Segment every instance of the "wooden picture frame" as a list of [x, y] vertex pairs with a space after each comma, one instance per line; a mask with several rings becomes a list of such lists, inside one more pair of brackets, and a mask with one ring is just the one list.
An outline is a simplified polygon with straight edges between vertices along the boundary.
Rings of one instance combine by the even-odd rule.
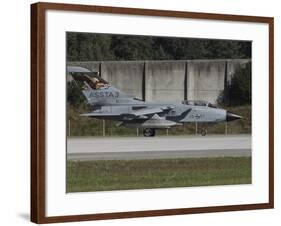
[[[36, 3], [31, 5], [31, 221], [37, 223], [47, 223], [110, 219], [173, 215], [190, 214], [212, 212], [234, 211], [258, 209], [266, 209], [274, 207], [274, 127], [274, 111], [273, 107], [274, 99], [274, 85], [273, 81], [274, 65], [274, 19], [269, 17], [246, 16], [188, 12], [130, 8], [109, 7], [88, 5], [58, 4], [54, 3]], [[46, 142], [46, 116], [45, 112], [46, 96], [46, 80], [45, 73], [46, 49], [45, 45], [46, 39], [46, 10], [56, 10], [72, 12], [88, 12], [86, 13], [96, 12], [108, 14], [121, 14], [145, 16], [160, 17], [187, 18], [222, 21], [235, 21], [267, 24], [269, 28], [268, 36], [269, 40], [269, 102], [269, 139], [268, 156], [269, 154], [268, 197], [269, 202], [237, 205], [211, 206], [188, 208], [178, 208], [138, 211], [103, 213], [97, 213], [82, 215], [46, 216], [45, 212], [46, 204], [46, 173], [45, 169], [46, 165], [46, 154], [45, 150]]]

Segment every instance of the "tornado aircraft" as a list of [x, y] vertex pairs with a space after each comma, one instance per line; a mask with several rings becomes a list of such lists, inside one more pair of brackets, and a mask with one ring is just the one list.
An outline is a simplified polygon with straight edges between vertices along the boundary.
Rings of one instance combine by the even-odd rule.
[[[97, 72], [93, 72], [85, 68], [68, 66], [67, 68], [67, 72], [81, 90], [91, 108], [92, 111], [87, 113], [81, 114], [81, 116], [102, 119], [112, 120], [117, 121], [117, 125], [129, 128], [143, 128], [143, 135], [146, 137], [154, 137], [156, 129], [166, 129], [177, 126], [181, 126], [185, 123], [199, 122], [204, 124], [241, 119], [243, 117], [219, 108], [212, 104], [204, 101], [196, 101], [186, 100], [179, 102], [154, 102], [144, 101], [133, 96], [125, 93], [112, 86], [99, 76]], [[204, 136], [207, 132], [206, 127], [200, 132]]]

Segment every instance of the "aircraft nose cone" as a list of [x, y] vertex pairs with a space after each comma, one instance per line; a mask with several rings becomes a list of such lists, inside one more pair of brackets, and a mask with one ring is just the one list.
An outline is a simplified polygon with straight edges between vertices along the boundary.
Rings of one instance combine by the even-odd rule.
[[226, 121], [234, 121], [235, 120], [242, 119], [242, 117], [238, 115], [234, 114], [230, 112], [227, 112], [226, 117]]

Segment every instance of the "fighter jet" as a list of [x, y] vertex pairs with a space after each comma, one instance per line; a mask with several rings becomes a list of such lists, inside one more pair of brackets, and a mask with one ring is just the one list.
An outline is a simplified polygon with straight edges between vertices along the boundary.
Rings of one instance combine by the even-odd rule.
[[[186, 100], [179, 102], [152, 102], [144, 101], [133, 96], [125, 93], [119, 90], [100, 77], [97, 72], [93, 72], [85, 68], [79, 67], [67, 67], [67, 71], [77, 85], [81, 90], [92, 110], [91, 112], [81, 114], [81, 116], [102, 119], [112, 120], [117, 121], [117, 125], [132, 128], [143, 128], [143, 135], [146, 137], [151, 137], [155, 136], [155, 130], [160, 129], [165, 129], [193, 122], [208, 123], [237, 120], [243, 117], [219, 108], [214, 105], [205, 101], [194, 101]], [[202, 135], [206, 135], [207, 131], [205, 128], [201, 131]]]

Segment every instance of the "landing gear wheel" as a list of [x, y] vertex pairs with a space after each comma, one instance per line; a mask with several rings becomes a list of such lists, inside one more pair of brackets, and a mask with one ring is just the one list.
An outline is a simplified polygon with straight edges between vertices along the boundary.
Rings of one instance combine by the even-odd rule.
[[151, 137], [155, 136], [155, 129], [152, 129], [148, 128], [143, 130], [143, 135], [146, 137]]
[[207, 132], [207, 129], [202, 129], [201, 134], [202, 136], [206, 136]]

